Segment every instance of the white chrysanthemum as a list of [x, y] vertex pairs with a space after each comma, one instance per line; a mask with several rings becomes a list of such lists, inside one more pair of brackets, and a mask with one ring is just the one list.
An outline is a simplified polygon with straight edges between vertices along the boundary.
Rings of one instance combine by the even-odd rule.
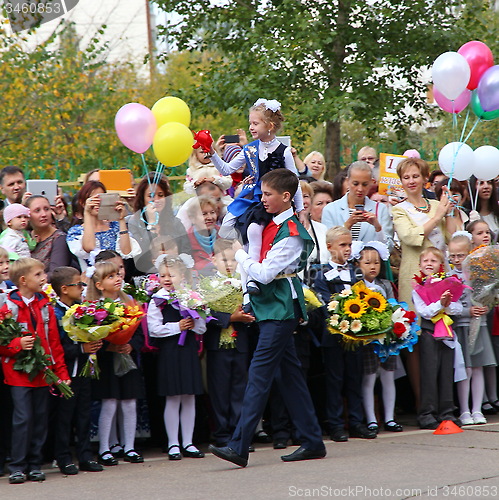
[[346, 320], [342, 320], [339, 325], [339, 329], [342, 333], [346, 333], [349, 330], [350, 326], [349, 322]]
[[335, 300], [331, 300], [328, 305], [328, 309], [331, 311], [335, 311], [336, 310], [339, 303], [339, 302]]
[[357, 319], [356, 319], [351, 323], [350, 327], [351, 331], [355, 333], [361, 331], [362, 327], [363, 326], [361, 321]]
[[331, 316], [330, 323], [333, 327], [337, 326], [339, 322], [339, 317], [341, 317], [337, 314], [335, 314]]

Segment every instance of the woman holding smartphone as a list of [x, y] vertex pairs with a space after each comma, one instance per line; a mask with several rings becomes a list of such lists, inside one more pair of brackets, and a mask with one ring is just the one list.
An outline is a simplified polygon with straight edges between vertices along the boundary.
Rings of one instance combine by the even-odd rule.
[[67, 235], [67, 242], [70, 250], [78, 258], [82, 271], [85, 271], [89, 263], [90, 254], [103, 250], [115, 250], [125, 259], [134, 257], [140, 253], [140, 245], [130, 236], [125, 219], [126, 211], [123, 201], [117, 200], [113, 209], [117, 212], [115, 220], [100, 220], [99, 215], [99, 210], [102, 200], [101, 195], [106, 194], [106, 189], [100, 181], [88, 181], [81, 189], [78, 195], [78, 204], [83, 216], [83, 223], [70, 228]]
[[393, 227], [391, 218], [387, 209], [383, 204], [372, 201], [366, 196], [373, 183], [371, 167], [365, 162], [358, 161], [351, 164], [348, 169], [347, 180], [348, 191], [342, 198], [326, 205], [322, 213], [322, 222], [326, 227], [343, 226], [351, 231], [353, 240], [367, 241], [380, 241], [384, 243], [391, 249], [393, 245]]

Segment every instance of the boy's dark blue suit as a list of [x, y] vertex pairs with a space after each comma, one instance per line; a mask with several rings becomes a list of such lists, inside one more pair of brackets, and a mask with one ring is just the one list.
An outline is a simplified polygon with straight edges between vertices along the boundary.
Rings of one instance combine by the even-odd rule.
[[[355, 426], [363, 423], [363, 413], [361, 388], [363, 372], [362, 355], [362, 350], [346, 350], [340, 335], [335, 335], [328, 332], [324, 323], [322, 335], [322, 342], [324, 365], [326, 373], [326, 407], [327, 417], [331, 432], [344, 426], [343, 411], [343, 394], [348, 398], [348, 414], [350, 426]], [[325, 274], [333, 268], [330, 264], [314, 268], [315, 274], [313, 287], [327, 305], [330, 301], [332, 295], [345, 289], [345, 284], [353, 285], [357, 280], [352, 263], [348, 265], [350, 273], [350, 282], [344, 282], [338, 277], [331, 280], [326, 279]]]

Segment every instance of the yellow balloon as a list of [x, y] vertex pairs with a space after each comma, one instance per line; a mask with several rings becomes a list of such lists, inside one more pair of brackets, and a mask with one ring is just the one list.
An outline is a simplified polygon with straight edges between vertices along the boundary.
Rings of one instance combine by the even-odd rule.
[[182, 164], [188, 159], [192, 151], [192, 147], [194, 143], [193, 135], [190, 129], [181, 123], [175, 122], [169, 122], [160, 127], [155, 134], [153, 142], [153, 149], [157, 159], [167, 167], [173, 167]]
[[154, 104], [151, 110], [155, 117], [158, 125], [158, 127], [170, 122], [177, 122], [189, 127], [191, 118], [190, 110], [186, 103], [181, 99], [173, 96], [169, 96], [160, 99]]

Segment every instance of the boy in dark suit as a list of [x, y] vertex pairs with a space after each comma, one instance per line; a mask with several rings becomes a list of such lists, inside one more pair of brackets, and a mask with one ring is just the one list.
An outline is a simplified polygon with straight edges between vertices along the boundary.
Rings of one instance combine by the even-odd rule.
[[[211, 309], [211, 314], [215, 319], [207, 323], [207, 330], [204, 336], [204, 346], [207, 352], [207, 372], [208, 390], [212, 408], [215, 427], [213, 434], [216, 446], [226, 446], [235, 428], [240, 415], [241, 407], [246, 386], [249, 361], [248, 336], [248, 324], [256, 321], [253, 316], [242, 311], [242, 303], [232, 314], [218, 311]], [[215, 276], [221, 278], [233, 276], [237, 265], [232, 241], [220, 239], [214, 243], [214, 256], [212, 260], [218, 271]], [[232, 335], [230, 344], [224, 343], [221, 333]]]
[[96, 352], [102, 345], [102, 341], [97, 341], [86, 343], [77, 342], [70, 339], [60, 323], [66, 312], [73, 305], [81, 301], [82, 292], [84, 284], [81, 280], [81, 274], [73, 267], [59, 267], [53, 271], [51, 279], [52, 286], [59, 299], [54, 307], [59, 327], [59, 332], [64, 352], [64, 357], [72, 382], [73, 397], [69, 399], [58, 398], [55, 423], [55, 435], [54, 452], [60, 472], [66, 475], [78, 475], [78, 469], [73, 462], [70, 447], [71, 433], [74, 425], [76, 433], [76, 447], [79, 464], [79, 471], [98, 472], [103, 470], [103, 466], [94, 461], [90, 441], [91, 378], [77, 376], [88, 359], [88, 355]]
[[[347, 350], [343, 347], [341, 336], [330, 334], [324, 326], [322, 342], [324, 365], [326, 373], [326, 412], [332, 440], [338, 442], [344, 442], [348, 440], [348, 435], [344, 426], [343, 409], [343, 392], [348, 402], [349, 430], [350, 437], [372, 439], [376, 437], [376, 433], [368, 429], [363, 423], [362, 393], [361, 389], [363, 369], [361, 349]], [[313, 287], [327, 305], [330, 301], [332, 294], [339, 293], [356, 282], [353, 264], [347, 262], [351, 254], [352, 238], [350, 231], [342, 226], [334, 226], [327, 231], [326, 236], [327, 247], [331, 255], [331, 260], [316, 273]]]
[[263, 229], [259, 262], [251, 259], [239, 243], [235, 243], [236, 259], [250, 278], [257, 282], [261, 294], [251, 296], [251, 305], [260, 328], [259, 340], [250, 367], [247, 387], [243, 402], [240, 419], [227, 447], [210, 446], [210, 450], [218, 457], [242, 467], [247, 465], [249, 447], [258, 423], [263, 413], [272, 383], [275, 378], [293, 422], [297, 429], [297, 436], [302, 444], [294, 453], [280, 457], [285, 462], [323, 458], [326, 454], [321, 432], [300, 363], [297, 358], [292, 336], [301, 318], [307, 319], [302, 286], [296, 275], [304, 266], [313, 246], [313, 242], [294, 214], [291, 201], [298, 188], [298, 177], [287, 169], [277, 169], [262, 176], [262, 203], [267, 212], [273, 214], [273, 220]]

